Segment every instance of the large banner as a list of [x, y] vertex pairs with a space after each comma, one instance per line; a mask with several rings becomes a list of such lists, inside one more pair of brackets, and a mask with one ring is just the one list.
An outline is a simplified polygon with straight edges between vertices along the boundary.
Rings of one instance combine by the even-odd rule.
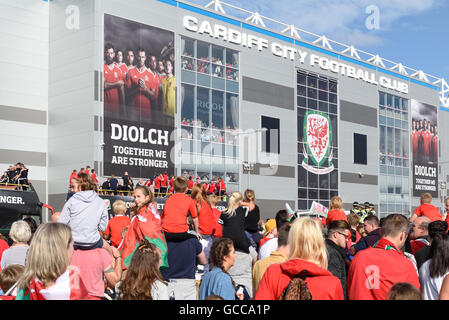
[[106, 177], [111, 175], [122, 176], [125, 171], [133, 178], [149, 178], [165, 172], [170, 176], [174, 173], [174, 165], [170, 159], [170, 153], [174, 145], [174, 140], [171, 136], [174, 129], [175, 96], [174, 55], [174, 33], [154, 27], [110, 15], [105, 14], [104, 19], [104, 169], [103, 173]]
[[413, 196], [419, 196], [423, 193], [428, 192], [434, 197], [438, 197], [438, 141], [437, 118], [437, 107], [419, 102], [411, 99], [412, 134], [412, 144]]

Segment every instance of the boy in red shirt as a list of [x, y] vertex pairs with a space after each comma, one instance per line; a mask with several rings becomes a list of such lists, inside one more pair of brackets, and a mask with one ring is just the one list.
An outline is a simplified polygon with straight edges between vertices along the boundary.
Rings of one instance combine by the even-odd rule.
[[161, 217], [162, 221], [162, 231], [163, 229], [167, 241], [181, 241], [197, 236], [189, 232], [188, 217], [189, 212], [194, 226], [194, 230], [199, 238], [199, 223], [197, 209], [194, 200], [185, 194], [188, 184], [186, 178], [178, 176], [174, 180], [174, 189], [175, 193], [166, 200]]
[[221, 211], [216, 208], [216, 206], [218, 203], [218, 197], [214, 195], [208, 195], [208, 198], [212, 209], [212, 213], [215, 224], [215, 229], [214, 227], [213, 236], [216, 237], [221, 238], [222, 236], [222, 226], [219, 222], [221, 214]]
[[443, 220], [443, 218], [441, 214], [437, 208], [431, 204], [432, 200], [432, 197], [430, 193], [425, 193], [421, 195], [420, 203], [422, 204], [414, 211], [414, 213], [410, 219], [410, 222], [414, 222], [415, 219], [420, 216], [424, 216], [428, 217], [431, 221], [431, 222], [436, 221]]
[[122, 240], [122, 232], [124, 228], [128, 227], [130, 223], [130, 219], [125, 214], [127, 210], [126, 203], [121, 200], [117, 200], [113, 203], [113, 207], [114, 217], [109, 220], [108, 224], [103, 236], [104, 240], [110, 240], [111, 245], [118, 248]]

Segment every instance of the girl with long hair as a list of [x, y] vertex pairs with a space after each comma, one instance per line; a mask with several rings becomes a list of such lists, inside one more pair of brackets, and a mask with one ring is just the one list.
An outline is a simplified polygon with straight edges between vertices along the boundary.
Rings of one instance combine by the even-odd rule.
[[248, 209], [245, 219], [245, 230], [249, 238], [254, 242], [256, 249], [259, 245], [259, 243], [262, 237], [261, 233], [259, 231], [260, 212], [259, 208], [255, 203], [256, 199], [254, 190], [248, 189], [244, 191], [244, 198], [241, 206], [246, 206]]
[[255, 297], [256, 300], [276, 300], [280, 298], [292, 279], [296, 276], [303, 272], [305, 276], [305, 282], [313, 300], [344, 300], [343, 290], [339, 279], [331, 274], [327, 269], [328, 263], [327, 253], [324, 238], [318, 223], [309, 217], [303, 217], [295, 220], [291, 226], [288, 238], [289, 252], [289, 260], [280, 264], [273, 264], [267, 269], [262, 278]]
[[127, 270], [126, 277], [120, 283], [118, 292], [119, 300], [168, 300], [169, 296], [167, 288], [167, 284], [160, 273], [161, 259], [160, 251], [157, 246], [151, 243], [147, 239], [143, 239], [132, 257], [131, 261]]
[[124, 269], [128, 268], [131, 261], [132, 257], [136, 250], [136, 246], [144, 239], [158, 247], [161, 252], [161, 268], [165, 268], [168, 267], [167, 256], [167, 246], [161, 225], [161, 218], [153, 202], [154, 198], [153, 194], [150, 189], [145, 186], [137, 186], [134, 191], [134, 206], [131, 211], [133, 216], [130, 224], [125, 234], [121, 245], [119, 245], [119, 250], [122, 249], [121, 254], [123, 259]]

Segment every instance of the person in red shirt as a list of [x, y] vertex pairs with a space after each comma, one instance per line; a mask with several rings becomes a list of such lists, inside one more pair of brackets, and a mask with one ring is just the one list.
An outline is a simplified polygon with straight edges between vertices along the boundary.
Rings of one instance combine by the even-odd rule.
[[171, 179], [169, 181], [169, 193], [171, 194], [173, 193], [174, 183], [174, 176], [171, 176]]
[[123, 238], [122, 233], [123, 229], [129, 226], [130, 222], [129, 217], [125, 215], [127, 210], [126, 203], [121, 200], [116, 200], [112, 206], [114, 214], [113, 218], [109, 220], [108, 224], [103, 236], [104, 240], [110, 240], [111, 245], [117, 248], [119, 247]]
[[443, 220], [443, 218], [440, 212], [436, 207], [431, 204], [432, 200], [432, 195], [429, 193], [423, 193], [421, 196], [420, 201], [421, 205], [414, 211], [414, 213], [410, 219], [410, 222], [414, 222], [416, 218], [420, 216], [424, 216], [428, 217], [431, 221]]
[[222, 237], [222, 224], [220, 224], [220, 221], [221, 211], [216, 208], [216, 207], [218, 203], [218, 197], [214, 195], [208, 195], [209, 202], [211, 206], [212, 210], [214, 225], [213, 237], [220, 238]]
[[411, 239], [410, 243], [413, 256], [420, 249], [430, 245], [428, 229], [429, 223], [432, 221], [428, 217], [424, 216], [420, 216], [415, 219], [412, 226], [412, 231], [410, 234], [410, 239]]
[[415, 120], [412, 120], [412, 134], [411, 132], [412, 138], [412, 153], [414, 157], [418, 154], [418, 135], [417, 124]]
[[93, 170], [92, 168], [91, 173], [91, 177], [95, 184], [98, 184], [98, 178], [96, 173], [94, 168]]
[[197, 236], [187, 232], [189, 231], [188, 217], [189, 213], [193, 223], [193, 229], [200, 239], [201, 238], [199, 230], [199, 222], [197, 208], [193, 199], [185, 194], [187, 187], [187, 179], [179, 176], [174, 179], [174, 189], [175, 193], [166, 200], [161, 217], [162, 221], [162, 229], [164, 232], [167, 241], [181, 241]]
[[129, 112], [131, 119], [151, 119], [151, 114], [152, 108], [157, 100], [155, 85], [159, 82], [154, 79], [158, 76], [149, 69], [147, 69], [145, 64], [146, 60], [146, 53], [144, 49], [139, 49], [137, 52], [137, 65], [135, 68], [129, 69], [126, 78], [126, 85], [128, 89]]
[[77, 178], [78, 176], [77, 170], [75, 169], [74, 169], [71, 174], [69, 180], [69, 186], [70, 186], [72, 179], [73, 178]]
[[125, 92], [124, 89], [124, 76], [121, 69], [114, 64], [114, 60], [115, 54], [114, 47], [110, 44], [106, 44], [105, 49], [104, 77], [104, 100], [105, 110], [116, 113], [119, 112], [119, 106], [124, 103]]
[[268, 267], [263, 276], [260, 283], [255, 296], [255, 300], [278, 300], [292, 279], [294, 277], [304, 271], [306, 275], [305, 281], [313, 300], [344, 300], [344, 295], [340, 280], [327, 270], [328, 264], [326, 248], [322, 232], [318, 224], [309, 217], [302, 217], [294, 221], [289, 232], [288, 243], [290, 247], [290, 256], [288, 261], [278, 264], [274, 264]]
[[223, 197], [226, 193], [226, 186], [224, 181], [221, 177], [219, 178], [218, 179], [218, 193], [219, 191], [218, 195], [221, 197]]
[[396, 283], [403, 282], [408, 282], [420, 290], [420, 284], [417, 272], [411, 260], [405, 257], [401, 250], [404, 246], [409, 233], [409, 221], [403, 215], [397, 214], [391, 214], [385, 220], [382, 230], [382, 238], [373, 246], [359, 252], [355, 255], [351, 263], [348, 274], [348, 298], [351, 300], [386, 300], [392, 286]]
[[325, 222], [326, 225], [329, 226], [331, 222], [338, 220], [343, 220], [347, 222], [348, 222], [348, 220], [345, 213], [343, 209], [343, 203], [341, 198], [337, 196], [335, 196], [331, 198], [330, 203], [330, 210], [327, 215]]
[[144, 186], [149, 187], [154, 183], [150, 180], [152, 179], [149, 179], [145, 181]]
[[213, 218], [212, 209], [206, 194], [205, 189], [203, 185], [198, 183], [193, 186], [192, 190], [191, 197], [194, 201], [197, 208], [198, 213], [199, 227], [199, 231], [202, 237], [206, 236], [210, 237], [213, 233], [214, 229], [216, 225]]
[[116, 54], [116, 65], [122, 72], [123, 79], [125, 79], [128, 68], [126, 64], [123, 61], [123, 51], [119, 49], [117, 49]]
[[438, 140], [437, 129], [437, 125], [433, 126], [433, 130], [434, 132], [432, 140], [433, 148], [433, 152], [432, 159], [435, 163], [438, 159]]
[[194, 185], [194, 183], [192, 177], [190, 176], [187, 182], [187, 194], [190, 195], [192, 191], [192, 189]]
[[211, 182], [209, 184], [209, 189], [208, 193], [214, 195], [215, 193], [215, 184], [213, 180], [211, 180]]
[[432, 139], [432, 135], [430, 131], [430, 123], [427, 121], [425, 121], [425, 128], [422, 134], [423, 139], [424, 155], [424, 156], [427, 161], [429, 160], [431, 145]]
[[167, 196], [169, 181], [168, 176], [166, 172], [164, 172], [163, 176], [162, 174], [160, 175], [161, 183], [161, 192], [163, 197]]
[[160, 197], [160, 193], [161, 181], [160, 175], [155, 177], [153, 182], [154, 186], [154, 191], [155, 197]]

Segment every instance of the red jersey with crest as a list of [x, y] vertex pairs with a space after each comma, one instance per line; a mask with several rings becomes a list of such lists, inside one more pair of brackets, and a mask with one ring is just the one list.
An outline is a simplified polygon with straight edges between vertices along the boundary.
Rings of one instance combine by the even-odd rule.
[[428, 156], [430, 155], [430, 151], [432, 139], [432, 135], [429, 130], [428, 132], [427, 130], [425, 131], [424, 131], [422, 135], [423, 139], [424, 153], [427, 157]]
[[417, 154], [418, 150], [418, 138], [419, 134], [418, 131], [412, 131], [412, 148], [413, 154]]
[[[120, 99], [119, 87], [115, 87], [104, 91], [104, 99], [105, 107], [108, 111], [117, 112], [119, 107]], [[111, 68], [104, 63], [104, 81], [110, 83], [115, 83], [121, 80], [124, 80], [123, 75], [121, 69], [114, 64]]]
[[151, 118], [151, 111], [152, 107], [150, 98], [139, 85], [139, 79], [143, 79], [147, 88], [156, 90], [156, 102], [158, 97], [159, 77], [157, 74], [151, 72], [149, 69], [145, 68], [142, 72], [137, 68], [132, 68], [128, 70], [126, 78], [126, 86], [132, 90], [138, 89], [134, 96], [130, 97], [130, 105], [133, 110], [134, 114], [140, 114], [141, 117], [146, 118]]
[[125, 79], [127, 71], [128, 71], [128, 68], [126, 64], [124, 63], [118, 64], [117, 62], [116, 66], [117, 64], [117, 68], [118, 66], [122, 72], [123, 78]]

